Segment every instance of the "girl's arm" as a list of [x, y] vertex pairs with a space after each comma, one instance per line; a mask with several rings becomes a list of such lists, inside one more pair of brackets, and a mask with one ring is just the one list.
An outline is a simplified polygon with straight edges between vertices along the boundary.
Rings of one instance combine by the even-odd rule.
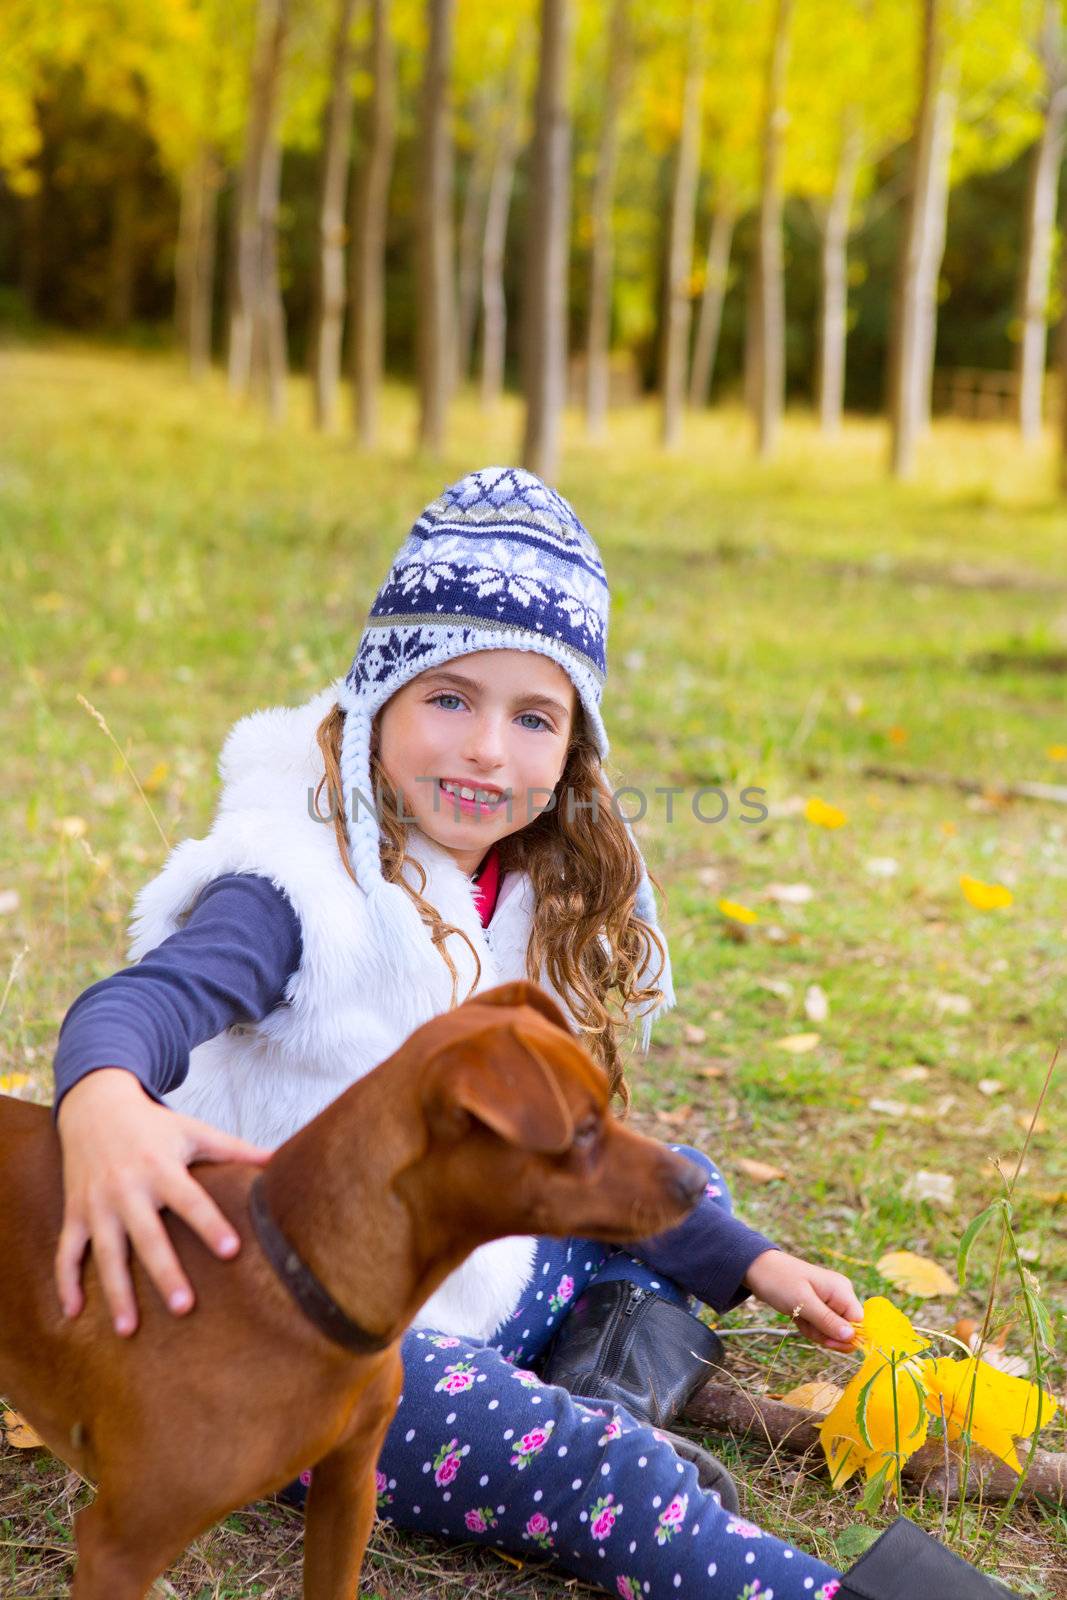
[[158, 1214], [166, 1206], [182, 1217], [218, 1256], [233, 1255], [240, 1245], [230, 1225], [186, 1168], [197, 1159], [265, 1161], [270, 1154], [157, 1103], [157, 1097], [184, 1079], [191, 1049], [236, 1021], [259, 1020], [278, 1004], [302, 954], [299, 921], [285, 896], [264, 878], [230, 874], [205, 888], [185, 926], [135, 966], [92, 986], [75, 1001], [64, 1022], [56, 1057], [56, 1119], [63, 1155], [65, 1211], [55, 1264], [57, 1288], [66, 1315], [75, 1316], [82, 1307], [81, 1262], [90, 1240], [117, 1332], [130, 1334], [137, 1325], [137, 1309], [127, 1262], [128, 1238], [170, 1309], [179, 1314], [191, 1308], [194, 1297]]
[[770, 1240], [725, 1210], [715, 1199], [705, 1195], [683, 1222], [662, 1233], [628, 1246], [631, 1254], [717, 1311], [728, 1311], [746, 1299], [752, 1291], [743, 1282], [752, 1263], [764, 1253], [777, 1249]]
[[791, 1256], [706, 1196], [680, 1225], [630, 1247], [632, 1254], [717, 1311], [730, 1310], [751, 1294], [776, 1310], [794, 1316], [799, 1332], [827, 1349], [850, 1350], [855, 1336], [850, 1323], [862, 1319], [862, 1309], [847, 1276]]
[[299, 920], [287, 897], [266, 878], [248, 874], [228, 874], [210, 882], [201, 893], [185, 925], [135, 964], [88, 987], [71, 1005], [62, 1023], [54, 1063], [56, 1116], [65, 1094], [88, 1074], [102, 1067], [123, 1067], [134, 1074], [153, 1100], [178, 1086], [187, 1075], [190, 1050], [235, 1022], [261, 1020], [282, 1000], [287, 980], [299, 964], [303, 948]]

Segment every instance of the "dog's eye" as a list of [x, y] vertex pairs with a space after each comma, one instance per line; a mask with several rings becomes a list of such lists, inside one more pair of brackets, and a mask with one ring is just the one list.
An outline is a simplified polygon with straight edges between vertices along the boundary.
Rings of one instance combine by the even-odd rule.
[[599, 1119], [591, 1115], [585, 1119], [576, 1127], [573, 1140], [573, 1146], [578, 1149], [586, 1150], [594, 1146], [598, 1138], [600, 1130]]

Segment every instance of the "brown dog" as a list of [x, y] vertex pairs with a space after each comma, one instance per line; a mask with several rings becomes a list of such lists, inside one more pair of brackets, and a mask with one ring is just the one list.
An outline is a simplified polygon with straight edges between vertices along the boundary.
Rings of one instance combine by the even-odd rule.
[[143, 1319], [134, 1337], [115, 1337], [90, 1254], [82, 1314], [67, 1322], [57, 1302], [52, 1270], [62, 1211], [60, 1147], [47, 1109], [0, 1096], [0, 1393], [28, 1419], [53, 1451], [98, 1485], [96, 1500], [77, 1519], [79, 1562], [72, 1593], [79, 1600], [136, 1600], [191, 1541], [229, 1511], [280, 1488], [311, 1463], [315, 1468], [306, 1514], [304, 1592], [309, 1600], [351, 1600], [375, 1508], [374, 1466], [403, 1382], [398, 1340], [421, 1305], [477, 1245], [511, 1234], [581, 1235], [625, 1244], [681, 1221], [702, 1193], [705, 1175], [696, 1165], [618, 1123], [608, 1112], [608, 1082], [542, 989], [514, 982], [486, 992], [417, 1029], [400, 1049], [279, 1148], [259, 1175], [245, 1165], [199, 1163], [195, 1175], [234, 1224], [244, 1244], [236, 1259], [222, 1263], [179, 1219], [166, 1215], [170, 1233], [197, 1295], [194, 1312], [177, 1319], [164, 1308], [136, 1260], [131, 1264]]

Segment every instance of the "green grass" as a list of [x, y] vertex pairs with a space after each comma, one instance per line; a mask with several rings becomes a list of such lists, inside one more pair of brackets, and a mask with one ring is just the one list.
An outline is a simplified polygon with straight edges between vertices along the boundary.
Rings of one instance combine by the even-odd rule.
[[[997, 797], [1000, 782], [1067, 782], [1067, 765], [1047, 753], [1067, 741], [1067, 694], [1055, 655], [1067, 651], [1067, 559], [1050, 442], [1025, 450], [1007, 429], [938, 424], [912, 486], [887, 481], [882, 426], [854, 420], [836, 443], [821, 440], [807, 414], [788, 419], [780, 462], [759, 469], [739, 412], [689, 419], [685, 449], [671, 458], [655, 449], [655, 414], [640, 407], [616, 419], [610, 449], [589, 448], [572, 418], [561, 485], [601, 545], [614, 594], [604, 717], [612, 740], [608, 780], [647, 791], [648, 814], [635, 825], [653, 871], [663, 881], [680, 1004], [630, 1070], [639, 1125], [713, 1151], [731, 1180], [742, 1215], [796, 1252], [849, 1270], [861, 1295], [887, 1289], [873, 1265], [888, 1248], [914, 1248], [950, 1266], [965, 1222], [999, 1191], [995, 1159], [1010, 1172], [1063, 1021], [1067, 807]], [[229, 401], [219, 377], [193, 390], [170, 361], [59, 344], [5, 351], [0, 379], [0, 603], [4, 785], [0, 800], [0, 891], [17, 891], [18, 907], [0, 915], [0, 990], [17, 963], [0, 1026], [0, 1073], [29, 1073], [32, 1094], [49, 1098], [51, 1056], [62, 1015], [82, 988], [122, 965], [128, 903], [166, 852], [114, 749], [74, 697], [80, 692], [108, 718], [172, 843], [210, 825], [219, 743], [233, 720], [262, 704], [298, 702], [347, 667], [375, 588], [419, 508], [470, 467], [515, 457], [521, 417], [513, 404], [485, 420], [472, 396], [457, 402], [446, 460], [413, 456], [413, 397], [399, 388], [386, 394], [386, 443], [373, 457], [310, 431], [306, 388], [293, 382], [290, 425], [279, 431]], [[71, 1511], [86, 1494], [54, 1461], [0, 1450], [0, 1594], [55, 1594], [69, 1575]], [[297, 1593], [299, 1518], [260, 1506], [204, 1539], [169, 1578], [185, 1597]], [[831, 1497], [819, 1464], [772, 1460], [755, 1442], [715, 1443], [738, 1467], [750, 1516], [832, 1560], [843, 1528], [868, 1521], [851, 1490]], [[561, 1596], [572, 1588], [501, 1561], [378, 1532], [366, 1583], [388, 1598], [420, 1593]], [[1063, 1342], [1067, 1226], [1063, 1098], [1055, 1084], [1016, 1193], [1020, 1227]], [[1067, 1595], [1067, 1525], [1062, 1512], [1018, 1506], [994, 1556], [1004, 1577], [1024, 1593]], [[731, 1339], [738, 1377], [778, 1393], [800, 1378], [847, 1373], [849, 1363], [788, 1341]], [[945, 1327], [982, 1306], [993, 1242], [982, 1238], [964, 1295], [923, 1305], [920, 1322]], [[902, 1197], [906, 1177], [920, 1167], [956, 1177], [950, 1210]], [[1010, 885], [1015, 904], [1000, 912], [976, 912], [959, 892], [960, 873]], [[865, 774], [874, 763], [980, 782], [984, 796], [924, 782], [907, 788]], [[797, 809], [812, 794], [845, 808], [848, 825], [832, 832], [811, 827]], [[716, 826], [692, 816], [692, 790], [723, 787], [731, 810]], [[761, 918], [738, 943], [716, 907], [723, 896], [751, 905]], [[756, 827], [738, 820], [743, 788], [763, 787], [771, 815]], [[786, 1179], [757, 1187], [734, 1164], [742, 1156], [780, 1165]], [[778, 906], [762, 897], [770, 883], [810, 884], [809, 903]], [[775, 1041], [802, 1030], [822, 1035], [816, 1052], [790, 1057]], [[807, 1021], [803, 995], [816, 982], [829, 998], [827, 1022]], [[989, 1512], [968, 1510], [961, 1549], [973, 1553]], [[1047, 1448], [1065, 1448], [1063, 1414], [1042, 1435]], [[654, 788], [680, 785], [673, 822]], [[879, 1113], [871, 1100], [905, 1103], [921, 1115]], [[729, 1325], [776, 1320], [750, 1304]], [[868, 861], [895, 859], [894, 877], [873, 876]], [[82, 839], [60, 830], [68, 817], [84, 819]], [[936, 1529], [941, 1509], [908, 1505]]]

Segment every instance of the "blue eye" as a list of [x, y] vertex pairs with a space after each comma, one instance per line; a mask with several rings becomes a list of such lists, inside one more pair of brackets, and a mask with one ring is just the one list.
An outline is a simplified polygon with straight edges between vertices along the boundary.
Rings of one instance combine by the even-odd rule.
[[[541, 731], [541, 729], [552, 731], [551, 724], [538, 713], [521, 713], [522, 717], [533, 717], [539, 726], [535, 730], [527, 727], [527, 731]], [[456, 701], [463, 703], [459, 695], [453, 692], [446, 691], [432, 697], [428, 703], [436, 705], [445, 700]]]

